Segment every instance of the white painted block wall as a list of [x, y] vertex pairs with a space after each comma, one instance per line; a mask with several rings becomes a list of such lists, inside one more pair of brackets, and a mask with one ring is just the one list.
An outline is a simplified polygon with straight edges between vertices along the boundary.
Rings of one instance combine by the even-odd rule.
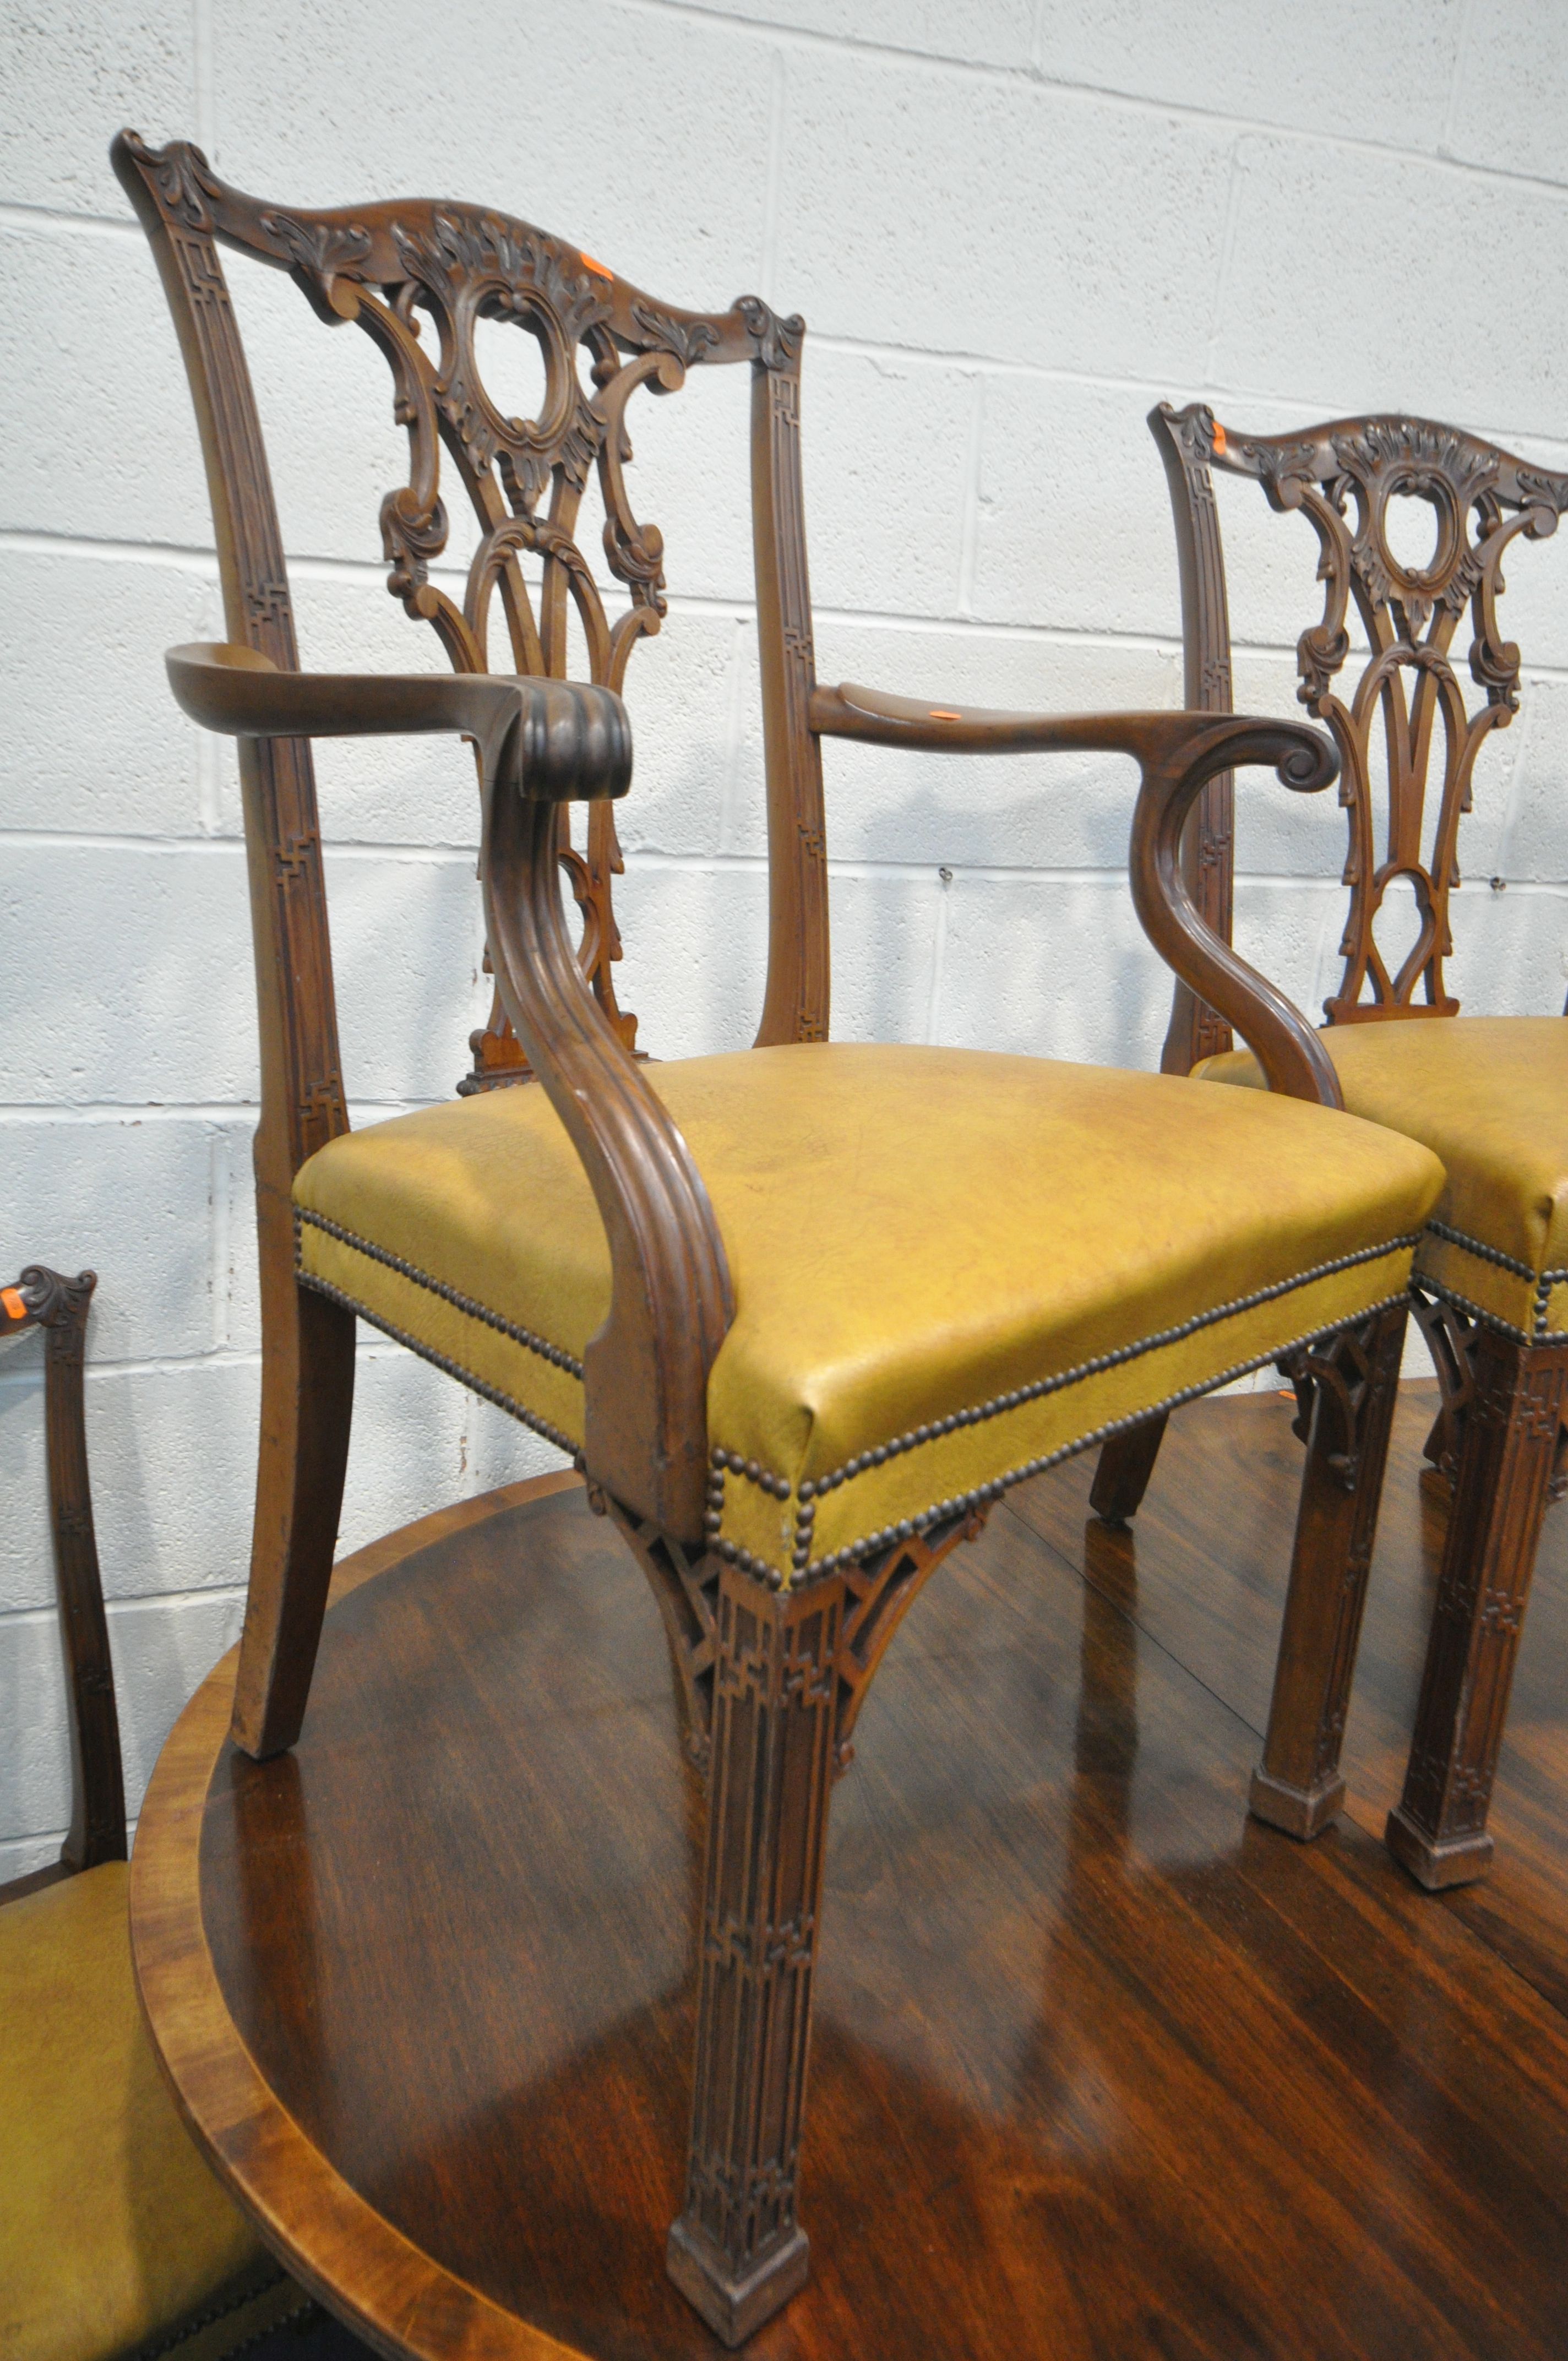
[[[132, 1807], [178, 1706], [238, 1629], [253, 1471], [258, 1345], [247, 1159], [257, 1067], [233, 766], [174, 712], [160, 671], [166, 643], [222, 630], [196, 435], [159, 289], [105, 158], [115, 127], [195, 137], [237, 183], [304, 206], [433, 192], [478, 199], [555, 228], [667, 300], [716, 310], [751, 289], [809, 321], [804, 426], [821, 673], [938, 697], [1066, 708], [1179, 702], [1178, 593], [1163, 481], [1143, 420], [1155, 399], [1200, 397], [1257, 430], [1381, 406], [1454, 418], [1555, 467], [1568, 463], [1568, 15], [1555, 0], [1321, 0], [1310, 23], [1280, 0], [475, 0], [457, 16], [400, 0], [5, 0], [0, 25], [0, 234], [5, 248], [0, 582], [6, 693], [0, 752], [0, 1279], [28, 1257], [100, 1269], [87, 1412]], [[1133, 922], [1122, 873], [1131, 768], [1113, 760], [948, 764], [835, 747], [828, 777], [838, 1033], [1017, 1048], [1147, 1066], [1157, 1060], [1168, 984]], [[623, 998], [664, 1055], [744, 1043], [761, 997], [763, 841], [740, 372], [721, 371], [639, 422], [638, 500], [666, 532], [672, 616], [631, 675], [640, 775], [627, 808]], [[349, 1089], [363, 1121], [448, 1092], [481, 1014], [472, 773], [458, 749], [323, 749], [320, 765]], [[379, 359], [365, 339], [322, 331], [286, 280], [231, 265], [268, 419], [308, 664], [436, 663], [379, 586], [375, 513], [400, 463]], [[1473, 1010], [1556, 1010], [1568, 913], [1568, 543], [1518, 552], [1508, 605], [1527, 658], [1525, 712], [1482, 767], [1453, 974]], [[59, 1842], [68, 1790], [44, 1505], [38, 1340], [0, 1367], [0, 1878], [41, 1862]], [[545, 1465], [543, 1447], [407, 1356], [367, 1335], [344, 1534], [352, 1545], [443, 1501]], [[1241, 790], [1240, 939], [1308, 1007], [1330, 988], [1340, 915], [1338, 813], [1254, 777]], [[1310, 534], [1268, 518], [1251, 486], [1226, 486], [1241, 706], [1295, 711], [1289, 652], [1311, 597]], [[325, 403], [326, 433], [302, 434], [287, 403], [306, 384]]]

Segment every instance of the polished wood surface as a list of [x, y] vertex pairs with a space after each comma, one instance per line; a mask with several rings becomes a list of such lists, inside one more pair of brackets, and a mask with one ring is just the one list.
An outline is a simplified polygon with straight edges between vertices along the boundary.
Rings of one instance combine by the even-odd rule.
[[[1417, 1478], [1431, 1391], [1404, 1389], [1344, 1749], [1350, 1803], [1339, 1828], [1307, 1848], [1246, 1818], [1247, 1783], [1269, 1706], [1301, 1460], [1288, 1400], [1250, 1396], [1197, 1404], [1175, 1417], [1135, 1532], [1089, 1520], [1085, 1460], [1023, 1487], [920, 1595], [866, 1703], [831, 1823], [801, 2218], [816, 2237], [810, 2282], [747, 2346], [763, 2361], [888, 2356], [1459, 2356], [1515, 2361], [1568, 2355], [1568, 1702], [1552, 1675], [1568, 1635], [1568, 1526], [1550, 1525], [1495, 1798], [1499, 1861], [1487, 1887], [1440, 1897], [1420, 1894], [1376, 1841], [1401, 1774], [1442, 1536], [1443, 1502]], [[567, 1477], [451, 1510], [347, 1562], [328, 1613], [311, 1718], [293, 1755], [258, 1765], [225, 1744], [229, 1662], [181, 1720], [148, 1792], [132, 1871], [135, 1944], [150, 2019], [182, 2100], [212, 2153], [293, 2268], [386, 2352], [674, 2360], [720, 2349], [662, 2275], [689, 2096], [703, 1817], [654, 1604], [628, 1554]]]

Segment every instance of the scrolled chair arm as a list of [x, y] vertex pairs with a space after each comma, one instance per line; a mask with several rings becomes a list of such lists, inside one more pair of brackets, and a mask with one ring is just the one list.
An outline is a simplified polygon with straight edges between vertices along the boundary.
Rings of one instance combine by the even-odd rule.
[[548, 802], [613, 799], [625, 796], [631, 779], [632, 744], [629, 720], [620, 698], [606, 688], [544, 678], [470, 674], [333, 675], [280, 670], [267, 656], [243, 645], [203, 643], [170, 648], [164, 660], [176, 700], [190, 717], [218, 734], [260, 738], [447, 733], [473, 739], [487, 764], [521, 794]]
[[677, 1126], [606, 1023], [583, 975], [563, 915], [558, 879], [558, 803], [623, 796], [632, 772], [630, 726], [620, 698], [602, 687], [537, 678], [469, 675], [334, 675], [283, 672], [247, 647], [194, 646], [170, 650], [166, 660], [176, 699], [194, 719], [228, 735], [260, 737], [453, 732], [471, 739], [479, 749], [483, 807], [483, 895], [490, 954], [505, 1010], [587, 1174], [607, 1232], [612, 1270], [610, 1314], [585, 1352], [586, 1466], [591, 1479], [682, 1543], [701, 1543], [707, 1485], [707, 1377], [735, 1311], [725, 1250], [703, 1180]]
[[930, 704], [847, 683], [813, 692], [809, 724], [816, 732], [880, 744], [955, 753], [1090, 751], [1122, 752], [1138, 762], [1143, 777], [1131, 828], [1130, 880], [1135, 910], [1147, 937], [1172, 970], [1229, 1022], [1255, 1051], [1271, 1090], [1338, 1109], [1343, 1103], [1336, 1073], [1319, 1037], [1294, 1005], [1206, 925], [1190, 895], [1181, 873], [1180, 843], [1186, 817], [1207, 782], [1223, 772], [1253, 764], [1271, 766], [1284, 785], [1300, 794], [1321, 791], [1338, 776], [1338, 755], [1328, 736], [1299, 722], [1191, 712], [1129, 712], [1085, 716], [1062, 716]]

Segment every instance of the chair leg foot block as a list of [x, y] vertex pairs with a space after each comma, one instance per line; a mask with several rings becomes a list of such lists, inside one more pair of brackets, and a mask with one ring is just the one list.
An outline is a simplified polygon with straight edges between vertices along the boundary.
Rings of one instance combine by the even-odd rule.
[[806, 2232], [797, 2228], [783, 2245], [739, 2279], [730, 2274], [724, 2257], [701, 2232], [680, 2218], [672, 2225], [667, 2245], [667, 2272], [675, 2286], [727, 2347], [738, 2347], [806, 2284], [809, 2269], [809, 2243]]
[[1312, 1839], [1335, 1819], [1343, 1806], [1346, 1782], [1338, 1775], [1318, 1787], [1307, 1791], [1273, 1778], [1260, 1766], [1252, 1775], [1249, 1792], [1249, 1808], [1253, 1816], [1302, 1841]]
[[1493, 1838], [1484, 1830], [1445, 1841], [1435, 1840], [1398, 1806], [1390, 1812], [1386, 1825], [1385, 1842], [1393, 1858], [1425, 1889], [1434, 1892], [1481, 1880], [1488, 1873], [1494, 1851]]

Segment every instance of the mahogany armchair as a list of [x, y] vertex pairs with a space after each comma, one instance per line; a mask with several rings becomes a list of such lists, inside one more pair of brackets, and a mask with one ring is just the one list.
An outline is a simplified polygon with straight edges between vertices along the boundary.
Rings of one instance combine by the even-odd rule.
[[[1505, 555], [1552, 533], [1568, 500], [1568, 477], [1531, 467], [1456, 428], [1401, 415], [1343, 420], [1285, 435], [1249, 436], [1221, 425], [1202, 404], [1149, 414], [1169, 483], [1178, 535], [1189, 707], [1223, 712], [1231, 707], [1231, 644], [1224, 562], [1212, 478], [1214, 469], [1256, 480], [1275, 512], [1303, 515], [1315, 533], [1325, 606], [1298, 642], [1299, 700], [1333, 732], [1349, 834], [1343, 975], [1318, 1038], [1346, 1108], [1431, 1147], [1449, 1176], [1415, 1256], [1411, 1299], [1439, 1375], [1442, 1407], [1425, 1449], [1451, 1492], [1445, 1546], [1403, 1794], [1387, 1826], [1389, 1850], [1423, 1885], [1435, 1890], [1484, 1876], [1494, 1849], [1486, 1821], [1543, 1513], [1568, 1484], [1568, 1025], [1562, 1016], [1464, 1017], [1444, 979], [1459, 830], [1481, 748], [1519, 709], [1520, 655], [1497, 620]], [[1206, 787], [1187, 825], [1184, 873], [1208, 926], [1230, 940], [1233, 895], [1232, 782], [1219, 774]], [[1179, 982], [1162, 1062], [1165, 1071], [1263, 1087], [1257, 1060], [1233, 1047], [1228, 1016]], [[1097, 1475], [1096, 1505], [1134, 1509], [1158, 1451], [1158, 1423], [1109, 1451]], [[1402, 564], [1389, 545], [1390, 505], [1423, 501], [1435, 513], [1435, 546], [1425, 566]], [[1397, 969], [1376, 938], [1401, 885], [1414, 893], [1415, 932]], [[1473, 619], [1468, 668], [1484, 699], [1470, 712], [1452, 663], [1453, 640], [1467, 607]], [[1353, 658], [1348, 620], [1353, 600], [1367, 649]]]
[[303, 2292], [282, 2274], [199, 2156], [165, 2086], [141, 2019], [132, 1970], [127, 1914], [126, 1826], [117, 1717], [91, 1501], [83, 1413], [83, 1356], [95, 1274], [69, 1278], [35, 1263], [0, 1291], [0, 1340], [34, 1327], [44, 1333], [46, 1442], [50, 1516], [72, 1757], [72, 1817], [59, 1861], [0, 1886], [0, 2282], [5, 2352], [12, 2361], [99, 2361], [151, 2345], [177, 2359], [184, 2337], [199, 2335], [204, 2361], [221, 2357], [307, 2305]]
[[[554, 236], [468, 204], [408, 201], [314, 214], [270, 208], [225, 186], [188, 145], [155, 152], [124, 134], [115, 161], [151, 239], [187, 357], [216, 518], [229, 644], [172, 652], [169, 674], [185, 710], [240, 741], [264, 1060], [257, 1160], [265, 1334], [261, 1466], [234, 1734], [257, 1757], [291, 1747], [301, 1731], [332, 1560], [349, 1427], [356, 1318], [367, 1318], [570, 1452], [646, 1571], [663, 1617], [693, 1761], [709, 1793], [686, 2202], [670, 2235], [670, 2274], [725, 2342], [743, 2340], [806, 2277], [797, 2182], [828, 1801], [879, 1660], [920, 1585], [1012, 1484], [1157, 1410], [1284, 1353], [1310, 1400], [1310, 1438], [1280, 1689], [1262, 1778], [1278, 1817], [1308, 1835], [1337, 1806], [1340, 1709], [1381, 1478], [1412, 1247], [1442, 1179], [1429, 1152], [1306, 1100], [1333, 1095], [1316, 1037], [1201, 924], [1178, 874], [1182, 816], [1218, 770], [1261, 762], [1304, 791], [1332, 778], [1329, 743], [1305, 726], [1165, 713], [1062, 719], [960, 710], [815, 681], [799, 457], [801, 326], [749, 296], [716, 315], [663, 306]], [[1197, 1093], [1168, 1079], [942, 1049], [831, 1045], [821, 741], [831, 735], [955, 751], [1117, 748], [1140, 763], [1133, 885], [1145, 928], [1258, 1049], [1277, 1094]], [[614, 802], [630, 786], [631, 743], [620, 695], [634, 644], [664, 617], [663, 540], [628, 504], [626, 414], [638, 388], [674, 395], [695, 367], [748, 368], [771, 868], [768, 987], [752, 1051], [641, 1067], [611, 988]], [[499, 1004], [457, 1102], [351, 1133], [339, 1063], [310, 738], [398, 730], [458, 731], [479, 751], [484, 913]], [[411, 467], [380, 512], [391, 590], [444, 640], [455, 676], [320, 677], [299, 672], [282, 550], [220, 245], [290, 271], [323, 320], [364, 326], [389, 361]], [[548, 379], [538, 421], [505, 418], [477, 368], [474, 323], [509, 319], [536, 337]], [[461, 605], [429, 578], [447, 530], [437, 485], [443, 448], [477, 512], [481, 535]], [[620, 613], [612, 620], [575, 536], [585, 484], [598, 467]], [[565, 680], [567, 599], [580, 617], [593, 679]], [[497, 592], [513, 673], [488, 673]], [[562, 912], [562, 866], [586, 917], [576, 944]], [[586, 850], [567, 831], [573, 803], [587, 805]]]

